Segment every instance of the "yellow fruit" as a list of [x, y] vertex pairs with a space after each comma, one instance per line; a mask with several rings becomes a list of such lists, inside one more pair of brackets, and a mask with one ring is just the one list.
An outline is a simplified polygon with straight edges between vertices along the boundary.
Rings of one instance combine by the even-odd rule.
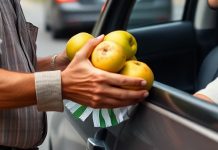
[[113, 31], [107, 34], [104, 39], [106, 41], [112, 41], [122, 46], [126, 53], [127, 59], [128, 60], [136, 54], [137, 50], [137, 42], [134, 36], [128, 32], [123, 30], [115, 30], [117, 31]]
[[93, 52], [91, 56], [91, 61], [93, 65], [97, 68], [107, 71], [112, 72], [118, 72], [124, 65], [126, 60], [126, 56], [124, 51], [121, 46], [111, 41], [104, 41], [97, 45]]
[[[147, 64], [144, 63], [139, 61], [133, 60], [129, 60], [128, 62], [127, 60], [124, 66], [120, 72], [120, 74], [127, 75], [127, 76], [143, 78], [147, 82], [146, 87], [147, 90], [150, 90], [153, 84], [154, 78], [154, 76], [152, 71]], [[124, 88], [133, 89], [137, 90], [137, 88], [133, 87], [125, 87], [124, 85]]]
[[75, 35], [69, 39], [66, 45], [66, 52], [69, 59], [72, 60], [78, 50], [79, 51], [90, 39], [94, 38], [91, 34], [84, 32], [80, 32], [82, 33], [79, 33]]

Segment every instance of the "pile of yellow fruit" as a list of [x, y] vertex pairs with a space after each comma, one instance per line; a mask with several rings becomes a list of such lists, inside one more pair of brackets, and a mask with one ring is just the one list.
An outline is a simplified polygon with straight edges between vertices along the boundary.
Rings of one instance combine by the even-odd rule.
[[[105, 35], [104, 39], [101, 43], [96, 46], [91, 55], [90, 59], [93, 65], [97, 68], [107, 71], [115, 73], [119, 73], [125, 75], [133, 77], [139, 77], [144, 79], [148, 82], [147, 83], [146, 89], [149, 90], [152, 86], [154, 80], [154, 76], [152, 71], [146, 63], [137, 60], [136, 56], [135, 55], [137, 51], [137, 42], [134, 36], [128, 32], [123, 30], [117, 30], [111, 32], [106, 35]], [[67, 55], [70, 60], [72, 60], [76, 52], [82, 48], [91, 38], [95, 38], [90, 34], [85, 32], [82, 32], [75, 35], [69, 39], [67, 43], [66, 48]], [[131, 87], [127, 87], [125, 88], [129, 88]]]

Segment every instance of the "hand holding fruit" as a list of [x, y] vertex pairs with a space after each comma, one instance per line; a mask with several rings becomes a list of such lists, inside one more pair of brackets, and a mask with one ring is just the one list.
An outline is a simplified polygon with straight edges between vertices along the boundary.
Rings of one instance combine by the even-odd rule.
[[[138, 61], [135, 55], [137, 51], [137, 42], [134, 36], [126, 31], [121, 30], [117, 30], [109, 33], [104, 37], [104, 41], [102, 42], [98, 45], [96, 47], [93, 51], [91, 55], [91, 61], [93, 65], [97, 68], [107, 71], [121, 74], [133, 77], [138, 77], [142, 78], [147, 81], [147, 84], [146, 89], [149, 90], [152, 86], [154, 78], [154, 76], [152, 70], [145, 63]], [[68, 41], [67, 48], [68, 54], [76, 53], [79, 49], [78, 48], [82, 47], [86, 42], [88, 40], [92, 38], [93, 36], [87, 33], [82, 32], [74, 36]], [[133, 89], [137, 89], [137, 87], [130, 87]], [[68, 55], [70, 59], [72, 55]], [[136, 60], [134, 61], [128, 61], [130, 60]], [[78, 39], [80, 41], [77, 43]], [[119, 71], [122, 69], [121, 73]], [[73, 45], [75, 45], [74, 47], [73, 49]], [[121, 86], [124, 87], [125, 89], [125, 86]]]
[[[148, 94], [147, 90], [145, 90], [146, 82], [142, 79], [138, 78], [134, 78], [113, 73], [99, 69], [93, 66], [89, 59], [89, 58], [96, 46], [100, 44], [103, 40], [104, 36], [101, 36], [97, 38], [93, 38], [80, 49], [74, 57], [68, 66], [62, 73], [62, 93], [64, 99], [70, 99], [74, 101], [83, 105], [90, 106], [94, 108], [113, 108], [126, 106], [135, 104], [143, 100]], [[138, 87], [138, 90], [134, 90], [119, 88], [122, 86]]]

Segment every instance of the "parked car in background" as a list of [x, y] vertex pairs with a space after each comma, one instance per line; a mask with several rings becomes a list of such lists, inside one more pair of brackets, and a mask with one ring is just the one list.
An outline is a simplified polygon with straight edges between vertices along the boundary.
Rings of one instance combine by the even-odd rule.
[[[51, 31], [53, 37], [59, 37], [65, 33], [75, 34], [75, 33], [83, 31], [87, 32], [91, 32], [94, 25], [99, 16], [100, 12], [103, 8], [106, 0], [47, 0], [45, 7], [45, 29]], [[137, 0], [137, 4], [135, 5], [136, 9], [130, 20], [131, 22], [131, 27], [134, 27], [135, 24], [139, 24], [143, 25], [150, 24], [162, 21], [169, 21], [171, 18], [171, 8], [172, 4], [171, 0]]]
[[[157, 150], [216, 150], [218, 146], [218, 105], [209, 103], [196, 98], [192, 96], [193, 93], [203, 88], [211, 81], [218, 76], [218, 67], [217, 63], [218, 53], [218, 23], [218, 12], [210, 9], [207, 4], [207, 0], [184, 0], [184, 10], [180, 19], [175, 22], [170, 21], [166, 23], [159, 22], [148, 26], [138, 27], [127, 29], [129, 16], [136, 10], [132, 10], [135, 0], [109, 0], [96, 23], [92, 33], [94, 35], [106, 34], [112, 31], [119, 29], [127, 30], [135, 36], [138, 44], [138, 48], [136, 56], [138, 60], [142, 61], [148, 64], [154, 73], [155, 81], [148, 98], [140, 104], [132, 115], [130, 119], [118, 125], [107, 128], [94, 128], [91, 116], [84, 122], [73, 117], [70, 111], [65, 107], [64, 113], [54, 113], [51, 119], [49, 138], [50, 150], [67, 150], [71, 149], [80, 150]], [[177, 3], [182, 0], [176, 0]]]
[[65, 33], [70, 32], [68, 31], [78, 32], [82, 31], [87, 32], [91, 32], [93, 26], [99, 15], [99, 13], [105, 1], [106, 0], [47, 0], [45, 8], [45, 27], [46, 29], [51, 31], [53, 37], [59, 37]]

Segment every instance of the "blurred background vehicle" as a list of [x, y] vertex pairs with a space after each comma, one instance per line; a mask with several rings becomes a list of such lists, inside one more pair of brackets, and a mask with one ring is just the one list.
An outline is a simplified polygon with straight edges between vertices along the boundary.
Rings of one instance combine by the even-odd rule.
[[47, 0], [45, 8], [45, 27], [47, 31], [51, 30], [53, 37], [56, 38], [60, 37], [64, 33], [66, 33], [70, 31], [77, 32], [82, 31], [86, 32], [90, 32], [95, 22], [98, 17], [100, 10], [105, 0]]
[[[56, 38], [66, 36], [66, 34], [71, 35], [82, 31], [90, 33], [97, 19], [98, 19], [99, 13], [103, 7], [106, 0], [47, 0], [45, 7], [45, 27], [47, 31], [51, 31], [53, 37]], [[135, 10], [130, 18], [130, 22], [129, 27], [134, 27], [135, 25], [139, 26], [140, 25], [142, 26], [159, 22], [170, 21], [172, 12], [171, 11], [172, 4], [171, 0], [137, 0], [137, 4], [135, 6]]]

